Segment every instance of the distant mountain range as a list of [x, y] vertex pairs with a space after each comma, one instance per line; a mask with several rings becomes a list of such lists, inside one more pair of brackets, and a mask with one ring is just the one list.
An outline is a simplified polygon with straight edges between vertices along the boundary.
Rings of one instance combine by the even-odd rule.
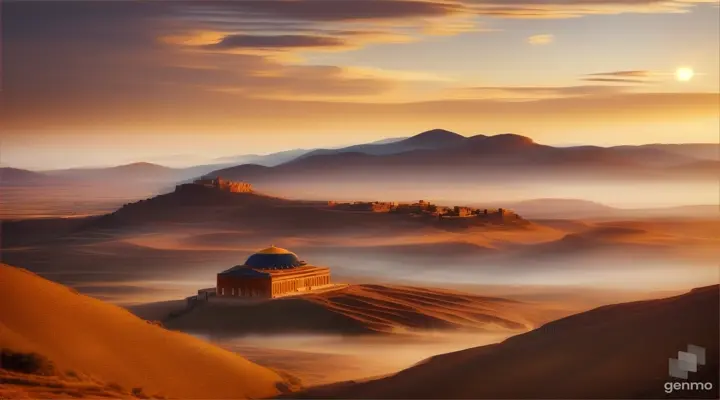
[[244, 180], [256, 184], [290, 181], [298, 183], [308, 180], [318, 181], [340, 179], [344, 182], [367, 179], [412, 180], [453, 183], [458, 180], [474, 180], [482, 176], [483, 181], [503, 180], [509, 178], [537, 179], [571, 175], [617, 179], [717, 179], [720, 173], [720, 144], [654, 144], [635, 146], [600, 147], [592, 146], [556, 147], [539, 144], [527, 137], [511, 134], [465, 136], [442, 129], [434, 129], [411, 137], [386, 139], [374, 142], [333, 149], [297, 149], [262, 155], [248, 155], [218, 158], [215, 163], [184, 168], [172, 168], [144, 162], [106, 168], [81, 168], [35, 172], [10, 168], [0, 168], [0, 186], [66, 184], [75, 182], [88, 183], [111, 181], [117, 184], [158, 184], [165, 190], [177, 183], [203, 176], [221, 176], [228, 179]]
[[171, 168], [151, 163], [140, 162], [118, 166], [103, 168], [79, 168], [43, 171], [31, 171], [13, 168], [0, 168], [0, 186], [27, 186], [50, 185], [95, 184], [105, 183], [114, 185], [133, 184], [169, 184], [198, 177], [220, 167], [229, 166], [229, 164], [223, 164], [203, 165], [186, 168]]
[[364, 144], [337, 149], [322, 149], [309, 152], [285, 163], [272, 167], [261, 167], [257, 165], [242, 165], [213, 171], [208, 174], [255, 182], [288, 179], [304, 179], [343, 176], [347, 178], [381, 174], [385, 179], [392, 176], [415, 177], [442, 176], [472, 178], [481, 174], [485, 180], [510, 175], [577, 175], [622, 178], [667, 178], [680, 177], [717, 178], [720, 167], [720, 160], [706, 158], [720, 150], [720, 145], [712, 144], [621, 146], [613, 147], [581, 146], [569, 147], [556, 147], [539, 144], [527, 137], [513, 134], [463, 136], [446, 130], [436, 129], [407, 138], [387, 143]]
[[24, 185], [37, 185], [48, 184], [54, 180], [50, 177], [41, 173], [20, 169], [8, 167], [0, 168], [0, 186], [7, 186], [11, 185], [15, 186]]
[[365, 144], [355, 145], [347, 147], [326, 149], [294, 149], [267, 154], [262, 155], [252, 154], [233, 156], [229, 156], [217, 158], [213, 161], [220, 163], [247, 164], [253, 164], [270, 167], [282, 164], [298, 158], [322, 154], [331, 154], [343, 152], [362, 151], [371, 154], [374, 147], [383, 147], [378, 145], [388, 144], [400, 141], [406, 139], [406, 137], [399, 138], [388, 138]]
[[359, 153], [371, 155], [389, 155], [402, 153], [417, 150], [432, 150], [446, 148], [460, 145], [467, 137], [452, 132], [440, 129], [434, 129], [409, 138], [398, 138], [388, 139], [366, 144], [362, 144], [336, 149], [318, 149], [299, 156], [298, 159], [303, 159], [315, 156], [328, 155], [334, 155], [346, 153]]

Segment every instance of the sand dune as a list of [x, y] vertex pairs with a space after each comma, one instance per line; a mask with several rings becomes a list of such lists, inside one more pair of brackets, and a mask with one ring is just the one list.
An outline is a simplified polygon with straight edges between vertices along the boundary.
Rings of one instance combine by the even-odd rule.
[[44, 374], [16, 372], [0, 368], [0, 399], [48, 399], [71, 398], [96, 399], [110, 399], [147, 398], [154, 395], [145, 393], [136, 388], [133, 394], [133, 388], [126, 389], [114, 383], [105, 384], [91, 378], [73, 373], [69, 376], [54, 375], [50, 376]]
[[156, 326], [134, 316], [126, 310], [74, 292], [68, 288], [41, 278], [25, 270], [0, 264], [0, 347], [18, 352], [34, 352], [48, 358], [64, 374], [68, 371], [89, 376], [106, 383], [113, 383], [125, 388], [142, 388], [143, 393], [185, 398], [254, 398], [275, 395], [287, 384], [278, 373], [257, 365], [236, 355], [193, 337]]
[[[486, 297], [453, 291], [403, 286], [369, 285], [352, 285], [337, 289], [302, 296], [252, 303], [233, 301], [203, 303], [186, 312], [177, 312], [178, 303], [165, 303], [167, 310], [175, 310], [173, 316], [163, 319], [164, 325], [170, 329], [218, 335], [233, 335], [245, 333], [336, 333], [355, 334], [378, 333], [403, 333], [432, 330], [443, 331], [455, 330], [492, 331], [524, 331], [561, 316], [568, 315], [566, 311], [546, 308], [538, 305], [499, 298]], [[157, 316], [163, 305], [145, 305], [130, 308], [141, 317]]]
[[677, 392], [669, 397], [718, 398], [719, 285], [696, 289], [676, 297], [605, 306], [553, 322], [533, 331], [510, 338], [499, 344], [479, 347], [434, 357], [418, 365], [386, 378], [359, 383], [347, 383], [313, 389], [303, 394], [292, 394], [294, 398], [602, 398], [665, 398], [664, 383], [672, 380], [668, 375], [668, 360], [691, 344], [706, 348], [706, 365], [701, 365], [691, 378], [692, 382], [712, 382], [712, 390], [696, 392]]

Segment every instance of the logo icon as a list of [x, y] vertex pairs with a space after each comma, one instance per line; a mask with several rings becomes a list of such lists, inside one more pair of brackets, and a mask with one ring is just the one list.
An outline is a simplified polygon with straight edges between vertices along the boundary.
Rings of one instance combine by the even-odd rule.
[[697, 372], [698, 366], [701, 365], [705, 365], [705, 354], [706, 356], [705, 348], [690, 344], [687, 347], [687, 351], [678, 351], [678, 358], [669, 358], [669, 375], [672, 377], [687, 380], [689, 372]]

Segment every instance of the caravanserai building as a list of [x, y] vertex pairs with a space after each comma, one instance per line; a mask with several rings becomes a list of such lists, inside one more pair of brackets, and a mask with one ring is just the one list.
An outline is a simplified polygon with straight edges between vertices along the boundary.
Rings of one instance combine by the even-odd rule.
[[250, 256], [244, 264], [233, 267], [217, 274], [216, 297], [272, 298], [294, 293], [307, 291], [330, 284], [330, 273], [329, 268], [310, 265], [299, 259], [295, 253], [275, 246], [261, 250]]

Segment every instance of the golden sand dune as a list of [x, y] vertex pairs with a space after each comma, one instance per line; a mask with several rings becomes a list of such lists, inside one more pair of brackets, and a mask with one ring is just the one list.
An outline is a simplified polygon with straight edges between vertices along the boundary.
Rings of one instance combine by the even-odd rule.
[[692, 376], [692, 382], [710, 382], [713, 388], [709, 391], [676, 393], [674, 397], [698, 396], [704, 398], [718, 398], [718, 325], [720, 287], [716, 285], [694, 290], [686, 294], [662, 299], [610, 305], [551, 322], [536, 330], [509, 338], [503, 342], [433, 357], [415, 366], [385, 378], [359, 383], [349, 382], [312, 389], [303, 394], [292, 394], [293, 398], [554, 398], [666, 398], [665, 382], [674, 380], [668, 376], [669, 358], [677, 357], [678, 351], [686, 351], [689, 344], [705, 347], [706, 361]]
[[161, 397], [145, 393], [138, 388], [130, 388], [126, 389], [115, 383], [105, 384], [91, 378], [77, 375], [73, 372], [69, 375], [60, 373], [53, 375], [17, 372], [4, 369], [0, 369], [0, 399], [45, 399], [68, 398], [101, 399], [115, 399]]
[[227, 351], [185, 334], [167, 330], [136, 317], [126, 310], [77, 293], [66, 287], [46, 280], [25, 270], [0, 264], [0, 347], [17, 352], [34, 352], [46, 357], [63, 373], [87, 375], [100, 382], [112, 383], [124, 388], [140, 388], [147, 394], [159, 394], [170, 397], [193, 398], [256, 398], [278, 394], [285, 384], [283, 378], [274, 372]]
[[[162, 322], [169, 328], [192, 332], [217, 334], [314, 332], [319, 333], [396, 333], [432, 330], [455, 330], [524, 331], [560, 316], [567, 315], [565, 311], [548, 309], [536, 305], [498, 298], [485, 297], [446, 290], [399, 286], [367, 285], [352, 285], [333, 290], [300, 296], [249, 303], [242, 300], [234, 300], [203, 303], [185, 312], [177, 312]], [[156, 312], [156, 307], [135, 308], [138, 315], [143, 316], [143, 310]]]

